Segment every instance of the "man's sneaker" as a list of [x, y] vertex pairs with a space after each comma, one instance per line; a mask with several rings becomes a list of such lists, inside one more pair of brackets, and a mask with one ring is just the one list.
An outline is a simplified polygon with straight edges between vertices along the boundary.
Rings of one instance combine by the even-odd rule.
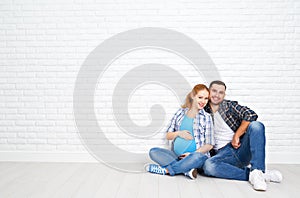
[[197, 169], [192, 169], [188, 172], [184, 173], [185, 176], [193, 180], [197, 178], [197, 173], [198, 175]]
[[161, 166], [154, 164], [146, 164], [145, 166], [145, 170], [151, 173], [159, 174], [161, 175], [165, 175], [166, 173], [166, 169], [161, 167]]
[[283, 177], [280, 171], [276, 170], [266, 170], [265, 174], [264, 175], [265, 180], [268, 182], [273, 182], [280, 183], [282, 181]]
[[260, 170], [254, 169], [254, 170], [250, 172], [249, 177], [249, 181], [252, 185], [255, 190], [262, 191], [266, 191], [267, 187], [267, 184], [266, 184], [263, 172]]

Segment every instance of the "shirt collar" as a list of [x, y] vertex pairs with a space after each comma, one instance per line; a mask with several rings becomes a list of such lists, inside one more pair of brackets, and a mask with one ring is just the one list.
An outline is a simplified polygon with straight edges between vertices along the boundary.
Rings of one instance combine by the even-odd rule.
[[[204, 109], [200, 109], [198, 112], [198, 114], [204, 115], [205, 113]], [[186, 113], [189, 109], [190, 108], [184, 108], [184, 113]]]

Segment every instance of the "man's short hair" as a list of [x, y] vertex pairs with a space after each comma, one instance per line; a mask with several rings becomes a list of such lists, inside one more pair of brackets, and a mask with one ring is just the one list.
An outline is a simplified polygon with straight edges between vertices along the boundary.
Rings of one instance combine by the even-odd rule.
[[225, 87], [225, 91], [226, 90], [226, 86], [224, 82], [219, 80], [214, 80], [216, 81], [212, 81], [209, 86], [209, 90], [211, 88], [213, 84], [222, 85]]

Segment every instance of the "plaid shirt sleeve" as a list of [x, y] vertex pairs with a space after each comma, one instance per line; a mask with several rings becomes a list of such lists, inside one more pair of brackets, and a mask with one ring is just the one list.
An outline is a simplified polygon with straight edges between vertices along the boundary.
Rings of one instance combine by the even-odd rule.
[[180, 108], [174, 115], [170, 122], [170, 123], [167, 128], [166, 131], [167, 132], [174, 132], [178, 129], [179, 125], [178, 127], [178, 123], [177, 121], [179, 116], [183, 113], [184, 113], [184, 109]]
[[239, 103], [235, 101], [231, 101], [231, 107], [232, 111], [242, 120], [249, 121], [251, 121], [249, 122], [257, 120], [258, 116], [255, 112], [246, 106], [242, 106], [238, 104]]
[[205, 115], [207, 115], [206, 118], [205, 133], [205, 142], [206, 144], [215, 145], [214, 132], [213, 123], [211, 115], [207, 114]]

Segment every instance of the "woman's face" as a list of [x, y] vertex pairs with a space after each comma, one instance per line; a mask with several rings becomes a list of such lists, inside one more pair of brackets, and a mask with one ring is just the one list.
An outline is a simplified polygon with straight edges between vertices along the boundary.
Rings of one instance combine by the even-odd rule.
[[209, 96], [209, 92], [206, 90], [201, 90], [194, 96], [192, 96], [193, 101], [192, 105], [193, 107], [199, 109], [197, 110], [203, 109], [208, 102]]

